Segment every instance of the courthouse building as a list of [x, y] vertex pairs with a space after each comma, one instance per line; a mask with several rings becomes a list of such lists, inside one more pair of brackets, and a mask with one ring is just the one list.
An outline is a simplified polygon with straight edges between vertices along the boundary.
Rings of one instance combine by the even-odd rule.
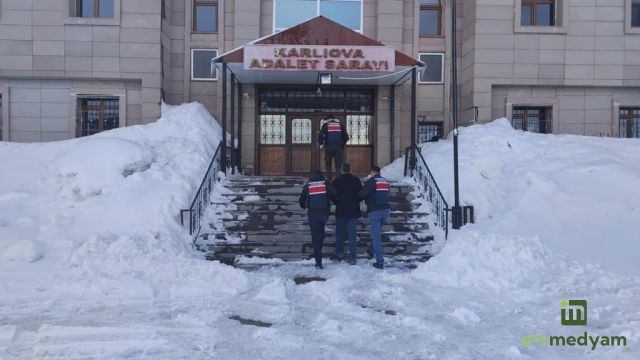
[[[446, 135], [450, 129], [451, 0], [1, 0], [0, 5], [0, 138], [5, 141], [30, 142], [58, 140], [89, 135], [112, 128], [151, 122], [159, 117], [161, 100], [171, 104], [194, 101], [202, 102], [238, 141], [231, 160], [252, 173], [266, 175], [303, 175], [323, 162], [315, 137], [324, 117], [330, 114], [343, 120], [352, 136], [347, 148], [347, 157], [361, 174], [372, 164], [387, 164], [413, 142], [431, 141]], [[640, 0], [466, 0], [458, 2], [458, 32], [460, 119], [462, 125], [507, 116], [515, 128], [539, 132], [621, 137], [640, 137]]]

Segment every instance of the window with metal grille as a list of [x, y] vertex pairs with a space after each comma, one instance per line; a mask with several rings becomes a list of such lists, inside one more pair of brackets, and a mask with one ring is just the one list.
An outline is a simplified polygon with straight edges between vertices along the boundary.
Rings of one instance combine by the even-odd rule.
[[372, 119], [372, 115], [346, 115], [346, 129], [350, 139], [347, 143], [347, 145], [370, 145], [370, 131]]
[[293, 119], [291, 124], [291, 128], [292, 144], [312, 144], [312, 123], [311, 119], [299, 118], [301, 119]]
[[420, 0], [420, 18], [419, 33], [421, 37], [439, 36], [443, 33], [441, 29], [442, 9], [441, 0]]
[[84, 97], [78, 98], [77, 103], [76, 132], [76, 137], [89, 136], [104, 131], [113, 129], [119, 127], [120, 101], [118, 97], [106, 97], [98, 96]]
[[417, 138], [418, 143], [434, 142], [440, 140], [443, 134], [443, 122], [419, 122], [418, 125], [418, 140]]
[[552, 133], [552, 107], [546, 107], [514, 106], [513, 109], [511, 122], [514, 129], [538, 133]]
[[203, 33], [216, 33], [218, 30], [218, 5], [217, 1], [207, 0], [195, 0], [193, 8], [193, 31]]
[[115, 14], [115, 7], [114, 0], [75, 0], [75, 17], [94, 18], [114, 18]]
[[632, 108], [621, 108], [620, 113], [619, 136], [623, 138], [640, 138], [640, 107], [634, 107]]
[[286, 128], [285, 115], [260, 115], [260, 144], [267, 145], [282, 145], [286, 143]]
[[555, 26], [555, 18], [556, 0], [521, 0], [521, 26]]
[[260, 110], [262, 113], [269, 112], [276, 112], [303, 113], [315, 112], [335, 114], [349, 113], [350, 114], [373, 114], [374, 102], [374, 92], [370, 89], [323, 89], [319, 92], [315, 89], [292, 89], [286, 90], [268, 89], [260, 90], [259, 97]]

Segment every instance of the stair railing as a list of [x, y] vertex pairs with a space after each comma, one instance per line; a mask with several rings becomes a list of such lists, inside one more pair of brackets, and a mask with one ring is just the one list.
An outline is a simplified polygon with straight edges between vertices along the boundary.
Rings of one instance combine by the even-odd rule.
[[435, 225], [442, 229], [445, 234], [445, 240], [448, 236], [449, 222], [449, 213], [451, 210], [438, 185], [422, 154], [419, 146], [416, 146], [416, 150], [417, 158], [415, 162], [415, 170], [410, 169], [411, 160], [409, 160], [411, 147], [406, 148], [405, 153], [405, 176], [410, 174], [417, 182], [431, 206], [431, 214]]
[[[201, 229], [201, 221], [205, 211], [209, 204], [214, 185], [221, 178], [219, 177], [221, 170], [221, 143], [217, 148], [201, 183], [193, 199], [189, 208], [181, 210], [181, 223], [183, 227], [188, 220], [189, 233], [192, 238], [192, 246], [194, 246]], [[188, 214], [188, 219], [186, 221], [184, 216]]]

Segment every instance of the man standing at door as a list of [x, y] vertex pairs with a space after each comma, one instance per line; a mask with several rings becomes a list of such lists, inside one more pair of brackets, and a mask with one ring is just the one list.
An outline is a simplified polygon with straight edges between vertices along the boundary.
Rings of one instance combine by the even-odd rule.
[[304, 186], [299, 198], [299, 203], [302, 209], [307, 209], [308, 221], [311, 230], [312, 244], [315, 261], [315, 267], [322, 270], [322, 248], [325, 235], [325, 228], [330, 212], [330, 199], [336, 195], [335, 191], [329, 182], [325, 180], [320, 170], [315, 170], [309, 180]]
[[345, 145], [350, 139], [345, 127], [341, 124], [340, 120], [332, 116], [328, 116], [319, 133], [318, 143], [321, 148], [324, 147], [325, 152], [326, 179], [331, 182], [332, 178], [332, 159], [334, 159], [336, 170], [339, 173], [341, 169]]
[[369, 179], [365, 183], [363, 187], [358, 193], [359, 198], [365, 200], [367, 207], [367, 213], [370, 223], [372, 241], [368, 253], [374, 252], [376, 261], [373, 266], [379, 269], [384, 269], [384, 261], [381, 240], [381, 233], [383, 225], [390, 215], [390, 209], [389, 200], [390, 186], [389, 182], [380, 175], [380, 168], [377, 166], [373, 166]]

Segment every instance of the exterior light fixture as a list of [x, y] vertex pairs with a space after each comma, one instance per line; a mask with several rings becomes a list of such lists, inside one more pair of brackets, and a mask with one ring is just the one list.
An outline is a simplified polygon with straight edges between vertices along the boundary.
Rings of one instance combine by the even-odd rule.
[[320, 76], [320, 84], [323, 85], [331, 85], [332, 83], [332, 74], [330, 73], [321, 73]]

